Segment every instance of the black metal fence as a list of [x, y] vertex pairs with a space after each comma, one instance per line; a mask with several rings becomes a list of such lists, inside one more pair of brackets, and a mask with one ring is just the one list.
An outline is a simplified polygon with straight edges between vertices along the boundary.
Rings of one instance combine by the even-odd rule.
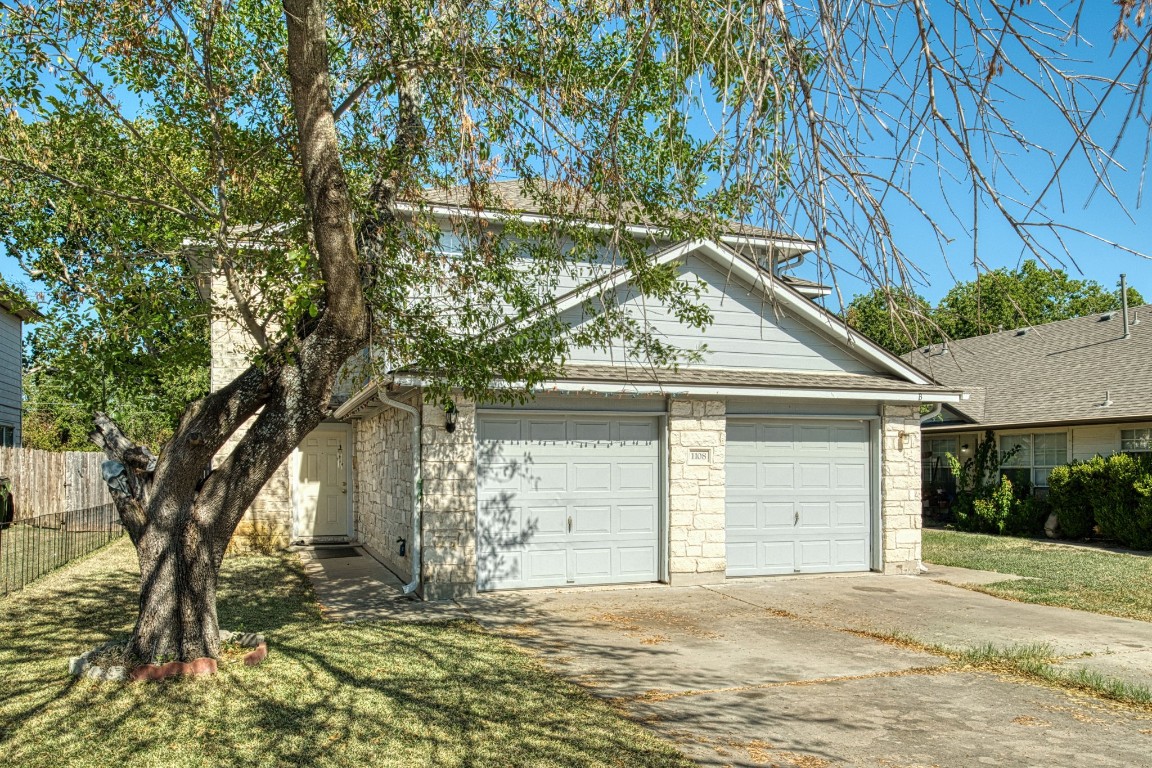
[[114, 505], [107, 504], [87, 509], [44, 515], [13, 522], [5, 522], [0, 517], [0, 597], [22, 588], [35, 579], [77, 558], [104, 546], [124, 533]]

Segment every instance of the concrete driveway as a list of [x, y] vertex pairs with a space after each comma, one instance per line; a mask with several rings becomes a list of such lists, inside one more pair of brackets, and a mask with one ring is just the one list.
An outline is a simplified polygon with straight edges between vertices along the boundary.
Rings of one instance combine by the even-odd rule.
[[1152, 766], [1152, 714], [1024, 681], [955, 667], [946, 658], [881, 640], [875, 636], [896, 634], [951, 647], [1049, 643], [1072, 663], [1152, 686], [1152, 624], [1068, 610], [1009, 602], [932, 580], [973, 581], [1004, 576], [941, 568], [927, 577], [878, 576], [798, 577], [734, 581], [717, 587], [580, 589], [498, 593], [463, 602], [463, 607], [484, 625], [541, 654], [546, 663], [625, 707], [634, 716], [676, 742], [690, 757], [708, 766], [869, 766], [887, 768], [922, 766]]

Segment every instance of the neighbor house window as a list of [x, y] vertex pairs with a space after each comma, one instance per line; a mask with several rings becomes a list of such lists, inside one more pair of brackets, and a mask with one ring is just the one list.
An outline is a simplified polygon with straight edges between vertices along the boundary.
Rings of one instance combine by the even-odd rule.
[[958, 456], [958, 438], [924, 438], [922, 442], [922, 483], [924, 488], [951, 492], [954, 488], [954, 480], [948, 455]]
[[1031, 487], [1047, 487], [1049, 475], [1054, 467], [1068, 463], [1067, 432], [1004, 435], [1000, 436], [1000, 448], [1003, 454], [1019, 446], [1019, 450], [1002, 464], [1002, 474], [1008, 477], [1017, 486], [1025, 482]]
[[15, 429], [12, 425], [0, 424], [0, 447], [15, 447]]
[[1148, 428], [1140, 428], [1136, 429], [1121, 429], [1121, 451], [1126, 453], [1139, 452], [1152, 452], [1152, 429]]

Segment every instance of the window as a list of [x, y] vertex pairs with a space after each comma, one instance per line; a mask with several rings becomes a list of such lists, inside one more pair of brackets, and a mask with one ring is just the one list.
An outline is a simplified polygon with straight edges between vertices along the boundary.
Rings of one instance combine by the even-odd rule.
[[959, 457], [958, 450], [958, 438], [925, 438], [922, 443], [922, 484], [925, 489], [950, 491], [954, 491], [954, 480], [948, 458], [948, 454]]
[[1018, 486], [1022, 483], [1026, 483], [1031, 487], [1047, 487], [1049, 474], [1054, 467], [1067, 463], [1067, 432], [1045, 433], [1002, 435], [1000, 439], [1000, 448], [1003, 454], [1019, 446], [1017, 453], [1002, 464], [1002, 473]]
[[1121, 451], [1126, 453], [1141, 452], [1152, 452], [1152, 429], [1148, 428], [1139, 428], [1135, 429], [1121, 429]]
[[15, 447], [15, 429], [13, 426], [5, 424], [0, 424], [0, 447]]

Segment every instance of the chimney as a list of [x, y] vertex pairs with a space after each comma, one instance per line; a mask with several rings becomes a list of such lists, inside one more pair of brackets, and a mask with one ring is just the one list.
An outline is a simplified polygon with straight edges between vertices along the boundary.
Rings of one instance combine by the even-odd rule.
[[1123, 334], [1122, 338], [1127, 339], [1131, 336], [1129, 325], [1126, 281], [1126, 275], [1121, 272], [1120, 279], [1121, 302], [1123, 317]]

